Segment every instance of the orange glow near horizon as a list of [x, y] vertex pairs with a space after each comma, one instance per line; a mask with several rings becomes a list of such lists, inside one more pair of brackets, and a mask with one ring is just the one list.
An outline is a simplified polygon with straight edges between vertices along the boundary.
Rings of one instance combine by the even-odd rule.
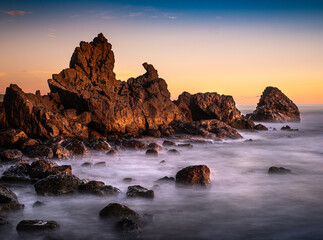
[[[161, 27], [156, 30], [150, 26], [136, 27], [136, 34], [116, 28], [105, 30], [94, 29], [84, 34], [80, 26], [75, 28], [74, 34], [68, 34], [51, 38], [34, 30], [22, 37], [24, 32], [12, 32], [2, 40], [6, 45], [0, 47], [3, 56], [0, 60], [0, 93], [4, 93], [7, 86], [11, 83], [18, 84], [25, 92], [34, 92], [39, 89], [44, 94], [48, 93], [47, 79], [51, 78], [51, 73], [57, 73], [68, 67], [70, 58], [74, 49], [81, 40], [91, 41], [101, 30], [112, 44], [116, 59], [115, 70], [118, 79], [126, 80], [144, 73], [141, 63], [146, 62], [153, 64], [158, 71], [160, 77], [166, 80], [172, 99], [176, 99], [184, 90], [191, 93], [204, 92], [215, 92], [233, 96], [237, 104], [256, 104], [265, 87], [274, 86], [280, 89], [297, 104], [323, 104], [323, 45], [321, 41], [323, 34], [319, 32], [309, 35], [299, 32], [287, 32], [280, 29], [242, 28], [229, 27], [212, 31], [202, 28], [197, 30], [186, 27]], [[39, 39], [35, 43], [35, 35]], [[151, 34], [144, 34], [147, 30]]]

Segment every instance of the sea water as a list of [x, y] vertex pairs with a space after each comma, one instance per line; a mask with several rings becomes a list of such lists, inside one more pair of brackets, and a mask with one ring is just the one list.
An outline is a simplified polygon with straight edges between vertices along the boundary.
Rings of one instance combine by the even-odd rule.
[[[145, 151], [121, 151], [118, 156], [109, 156], [102, 152], [91, 151], [86, 157], [56, 162], [60, 165], [65, 164], [72, 164], [73, 174], [82, 179], [99, 180], [119, 188], [123, 192], [117, 196], [100, 196], [81, 194], [45, 197], [37, 195], [32, 184], [16, 184], [9, 186], [17, 195], [20, 202], [25, 205], [24, 210], [8, 213], [8, 219], [11, 225], [0, 227], [0, 239], [122, 239], [124, 236], [117, 233], [114, 229], [115, 222], [99, 219], [99, 211], [110, 203], [114, 202], [126, 205], [140, 214], [153, 216], [141, 230], [140, 239], [260, 239], [264, 240], [269, 239], [293, 240], [300, 239], [323, 239], [323, 105], [299, 105], [302, 122], [287, 124], [300, 131], [280, 131], [281, 127], [287, 125], [282, 123], [264, 123], [270, 130], [257, 132], [239, 131], [244, 139], [234, 140], [214, 141], [210, 144], [194, 144], [192, 149], [173, 147], [167, 147], [160, 151], [158, 157], [145, 157]], [[179, 170], [187, 166], [206, 164], [211, 169], [211, 185], [205, 189], [176, 187], [174, 182], [156, 183], [156, 180], [165, 176], [174, 177]], [[54, 233], [35, 236], [19, 236], [15, 228], [18, 222], [25, 219], [56, 220], [60, 225], [60, 230]], [[127, 198], [125, 194], [129, 185], [140, 185], [151, 190], [157, 183], [160, 187], [155, 189], [155, 196], [154, 200]], [[281, 166], [292, 170], [293, 174], [277, 175], [267, 173], [270, 166]], [[94, 163], [104, 161], [106, 166], [86, 168], [80, 165], [87, 161]], [[245, 114], [252, 111], [256, 106], [245, 105], [237, 107]], [[148, 143], [155, 142], [161, 145], [164, 139], [146, 138], [141, 140]], [[181, 155], [167, 155], [167, 149], [176, 148]], [[33, 208], [33, 204], [37, 200], [43, 202], [44, 206]], [[132, 183], [123, 182], [123, 178], [134, 178]], [[170, 139], [178, 143], [186, 142], [186, 139]], [[10, 166], [1, 166], [1, 173]], [[167, 163], [160, 163], [163, 159]]]

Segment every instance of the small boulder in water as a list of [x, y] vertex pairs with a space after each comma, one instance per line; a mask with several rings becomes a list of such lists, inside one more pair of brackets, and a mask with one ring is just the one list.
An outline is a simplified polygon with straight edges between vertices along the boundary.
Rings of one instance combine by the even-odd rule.
[[36, 220], [21, 220], [23, 221], [19, 222], [16, 228], [17, 231], [20, 232], [45, 232], [54, 230], [59, 228], [60, 227], [59, 224], [55, 221]]
[[17, 164], [10, 167], [10, 168], [3, 172], [3, 174], [1, 178], [1, 181], [14, 182], [18, 182], [22, 181], [22, 182], [31, 180], [29, 175], [31, 167], [28, 163], [19, 163]]
[[134, 149], [136, 150], [145, 149], [149, 146], [148, 145], [137, 140], [123, 140], [122, 142], [122, 146], [123, 146], [128, 149]]
[[127, 193], [127, 197], [135, 197], [150, 198], [154, 198], [154, 191], [152, 190], [148, 190], [148, 189], [143, 187], [139, 185], [132, 185], [134, 186], [129, 186], [128, 189]]
[[107, 155], [115, 156], [118, 155], [118, 151], [114, 149], [111, 149], [111, 150], [107, 152]]
[[93, 164], [90, 162], [83, 162], [85, 163], [81, 164], [81, 167], [91, 167]]
[[177, 184], [194, 185], [206, 186], [211, 183], [210, 178], [210, 169], [205, 165], [194, 165], [196, 166], [191, 166], [184, 168], [178, 172], [177, 171], [176, 178], [176, 182]]
[[100, 211], [99, 216], [102, 218], [114, 218], [133, 217], [138, 217], [139, 215], [138, 213], [128, 207], [127, 206], [116, 203], [110, 203]]
[[193, 148], [193, 145], [188, 143], [184, 143], [176, 145], [179, 147], [188, 148]]
[[180, 152], [178, 150], [174, 149], [170, 149], [167, 153], [171, 155], [180, 155]]
[[98, 143], [94, 145], [93, 149], [96, 150], [101, 151], [99, 150], [103, 151], [107, 151], [111, 150], [111, 146], [110, 145], [107, 141], [103, 140], [99, 140], [101, 141], [98, 141]]
[[163, 149], [163, 147], [156, 143], [150, 143], [148, 146], [148, 148], [152, 149], [161, 150]]
[[16, 194], [9, 189], [2, 185], [0, 185], [0, 212], [3, 212], [12, 210], [16, 210], [24, 208], [24, 205], [19, 203]]
[[293, 172], [289, 169], [287, 169], [283, 167], [282, 167], [273, 166], [269, 168], [268, 171], [269, 174], [287, 174]]
[[255, 131], [256, 130], [262, 131], [266, 131], [269, 129], [267, 127], [261, 124], [258, 124], [254, 126]]
[[5, 150], [0, 153], [0, 157], [2, 161], [8, 161], [8, 162], [21, 160], [23, 155], [23, 154], [20, 150], [16, 149], [7, 149], [9, 150]]
[[146, 152], [146, 156], [156, 156], [157, 158], [158, 154], [158, 151], [155, 149], [148, 149]]
[[175, 146], [176, 144], [174, 142], [167, 140], [166, 140], [163, 142], [163, 146]]
[[[115, 226], [117, 230], [123, 233], [130, 234], [139, 234], [140, 230], [140, 228], [139, 224], [135, 221], [131, 219], [125, 217], [123, 218], [117, 222]], [[138, 239], [134, 236], [135, 238], [133, 239]]]
[[44, 203], [40, 201], [37, 201], [31, 206], [35, 208], [36, 207], [40, 207], [46, 205]]
[[298, 131], [298, 129], [293, 129], [288, 125], [284, 126], [280, 129], [283, 131]]
[[87, 148], [83, 141], [76, 139], [68, 139], [70, 140], [65, 140], [61, 145], [67, 149], [71, 152], [76, 155], [80, 155], [83, 156], [87, 154]]
[[175, 178], [173, 177], [169, 177], [165, 176], [165, 177], [158, 179], [157, 182], [174, 182], [175, 180]]

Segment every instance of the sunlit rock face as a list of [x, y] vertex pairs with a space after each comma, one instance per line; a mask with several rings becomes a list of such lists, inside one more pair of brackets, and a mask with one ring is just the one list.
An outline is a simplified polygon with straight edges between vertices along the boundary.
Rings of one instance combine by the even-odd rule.
[[247, 114], [247, 118], [253, 121], [260, 121], [281, 122], [300, 122], [300, 113], [297, 106], [283, 93], [279, 89], [275, 87], [267, 87], [264, 91], [260, 99], [256, 109], [252, 114]]
[[136, 78], [130, 78], [127, 82], [116, 80], [113, 70], [115, 61], [111, 45], [103, 35], [99, 34], [91, 43], [81, 42], [79, 47], [76, 48], [70, 62], [70, 68], [64, 70], [48, 81], [52, 93], [57, 93], [60, 101], [66, 110], [70, 108], [76, 109], [78, 113], [86, 112], [90, 112], [91, 116], [91, 121], [88, 126], [93, 129], [103, 134], [112, 133], [119, 135], [130, 135], [151, 129], [157, 129], [160, 124], [167, 124], [174, 120], [181, 120], [183, 117], [176, 105], [171, 102], [170, 95], [165, 80], [158, 77], [158, 73], [152, 65], [145, 63], [143, 65], [147, 73]]

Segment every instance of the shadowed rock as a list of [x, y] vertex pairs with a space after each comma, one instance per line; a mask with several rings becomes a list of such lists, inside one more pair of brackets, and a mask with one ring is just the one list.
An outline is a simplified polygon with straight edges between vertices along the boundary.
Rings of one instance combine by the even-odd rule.
[[254, 121], [260, 121], [281, 122], [300, 122], [300, 113], [297, 106], [284, 94], [277, 88], [273, 87], [267, 87], [264, 91], [258, 103], [255, 111], [251, 114], [247, 114], [247, 118]]
[[138, 213], [124, 205], [123, 205], [116, 203], [110, 203], [100, 211], [99, 216], [102, 218], [114, 218], [133, 217], [138, 217], [139, 215]]
[[24, 208], [24, 205], [19, 203], [16, 194], [9, 189], [2, 185], [0, 185], [0, 212], [3, 212], [12, 210], [16, 210]]
[[19, 233], [24, 232], [43, 232], [52, 231], [59, 228], [60, 227], [58, 223], [55, 221], [37, 220], [21, 220], [23, 221], [19, 222], [16, 228], [16, 229]]
[[148, 189], [143, 187], [139, 185], [132, 185], [134, 186], [129, 186], [128, 189], [127, 193], [127, 197], [135, 197], [150, 198], [154, 198], [154, 191], [152, 190], [148, 190]]
[[279, 167], [273, 166], [269, 168], [268, 171], [269, 174], [287, 174], [293, 172], [289, 169], [287, 169], [283, 167]]

